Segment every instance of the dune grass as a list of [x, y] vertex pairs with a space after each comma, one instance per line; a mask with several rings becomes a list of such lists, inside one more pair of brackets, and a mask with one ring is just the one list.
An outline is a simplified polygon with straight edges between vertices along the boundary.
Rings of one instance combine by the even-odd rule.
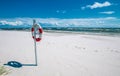
[[9, 69], [4, 66], [1, 66], [0, 64], [0, 76], [5, 76], [10, 73], [10, 69]]

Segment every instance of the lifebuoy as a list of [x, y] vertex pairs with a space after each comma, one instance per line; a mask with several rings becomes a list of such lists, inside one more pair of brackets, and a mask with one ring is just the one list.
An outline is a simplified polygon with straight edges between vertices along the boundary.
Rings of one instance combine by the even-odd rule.
[[42, 36], [43, 30], [40, 25], [36, 24], [34, 25], [33, 26], [31, 30], [32, 34], [32, 38], [37, 42], [39, 42], [42, 38]]

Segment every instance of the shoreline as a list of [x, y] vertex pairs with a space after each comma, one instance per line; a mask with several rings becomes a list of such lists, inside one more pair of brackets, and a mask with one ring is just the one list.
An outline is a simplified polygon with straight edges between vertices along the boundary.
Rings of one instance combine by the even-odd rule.
[[[120, 37], [120, 33], [110, 32], [92, 32], [78, 31], [67, 31], [53, 30], [44, 30], [44, 32], [48, 33], [52, 33], [65, 34], [76, 34], [87, 35], [91, 35], [104, 36], [109, 36], [112, 37], [110, 36], [115, 37]], [[1, 31], [15, 31], [18, 32], [16, 31], [23, 32], [31, 32], [31, 30], [0, 30]]]

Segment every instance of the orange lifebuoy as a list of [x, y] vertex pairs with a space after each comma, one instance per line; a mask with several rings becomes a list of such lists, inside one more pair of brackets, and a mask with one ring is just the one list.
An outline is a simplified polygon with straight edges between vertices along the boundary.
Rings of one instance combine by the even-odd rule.
[[42, 38], [43, 29], [38, 25], [36, 23], [31, 29], [32, 34], [32, 38], [37, 42], [39, 42]]

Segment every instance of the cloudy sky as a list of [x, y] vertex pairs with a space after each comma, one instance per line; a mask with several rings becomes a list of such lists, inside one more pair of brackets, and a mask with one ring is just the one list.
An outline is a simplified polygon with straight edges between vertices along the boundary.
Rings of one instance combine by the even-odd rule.
[[[41, 22], [39, 23], [48, 23], [48, 22], [53, 24], [60, 25], [60, 24], [65, 25], [70, 25], [68, 24], [75, 25], [84, 25], [91, 24], [91, 26], [100, 24], [99, 26], [111, 25], [111, 21], [112, 22], [113, 26], [117, 27], [118, 25], [120, 28], [120, 1], [118, 0], [0, 0], [0, 24], [5, 24], [18, 25], [28, 22], [29, 25], [29, 22], [25, 20], [27, 19], [34, 18], [40, 18]], [[94, 23], [91, 23], [91, 19], [92, 21], [93, 19]], [[94, 21], [95, 19], [97, 22]]]
[[30, 17], [47, 18], [88, 18], [95, 17], [93, 18], [100, 17], [108, 17], [108, 16], [120, 18], [120, 1], [118, 0], [0, 0], [0, 17], [8, 18], [15, 17]]

